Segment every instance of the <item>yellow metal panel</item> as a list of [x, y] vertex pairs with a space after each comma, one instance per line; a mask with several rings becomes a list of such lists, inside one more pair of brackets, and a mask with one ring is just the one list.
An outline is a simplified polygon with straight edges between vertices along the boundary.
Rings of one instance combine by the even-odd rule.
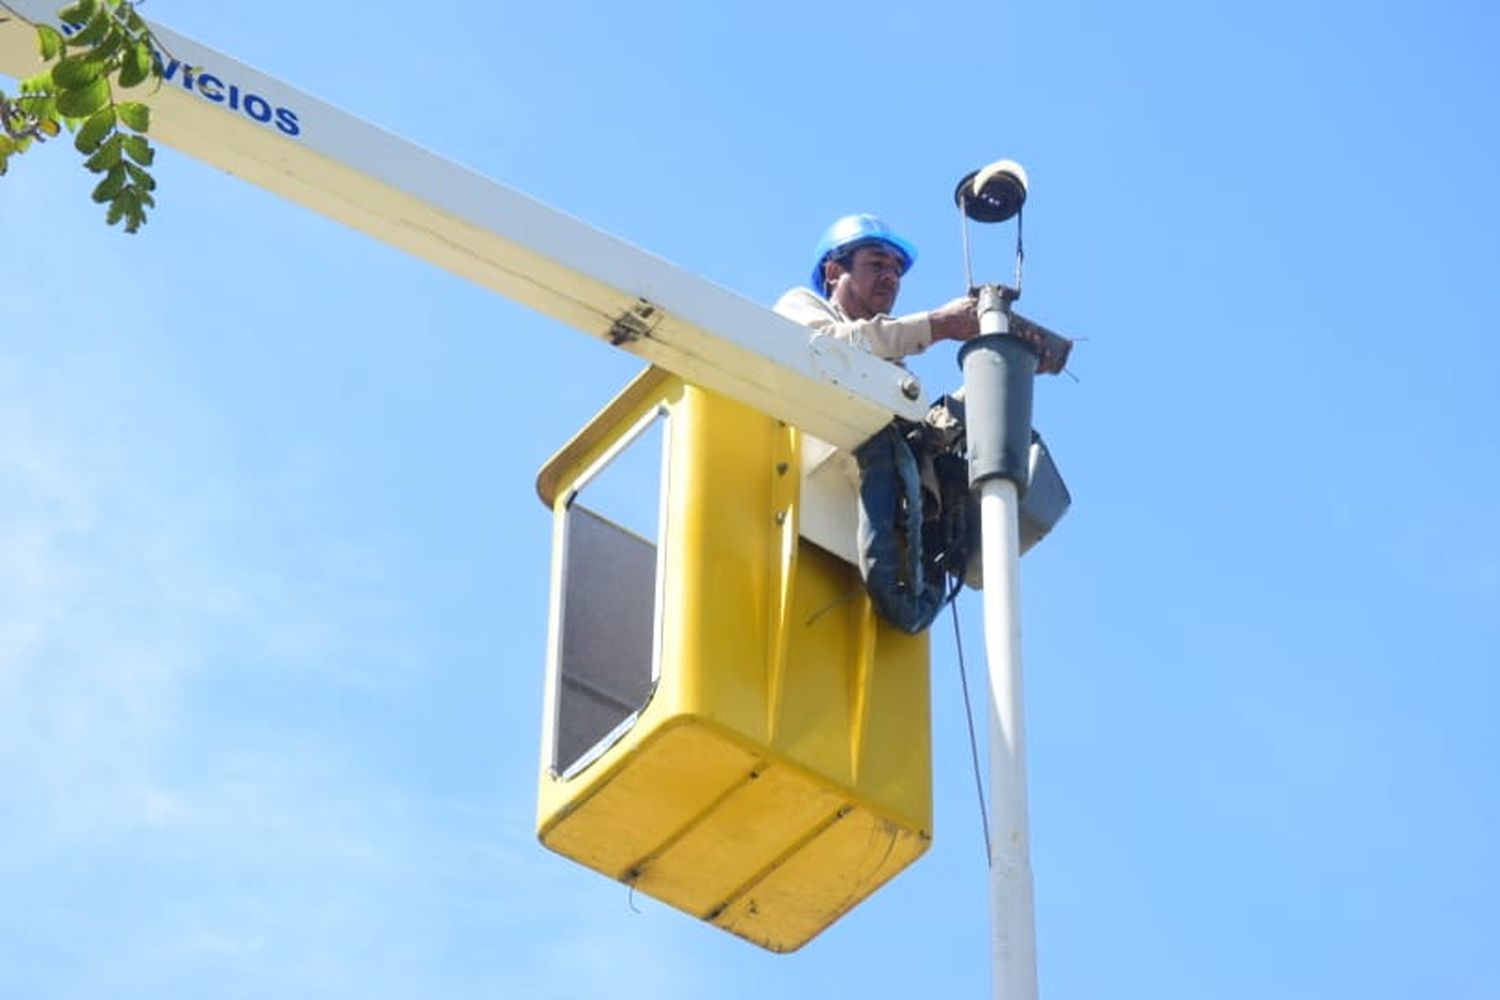
[[714, 812], [641, 864], [637, 886], [645, 892], [706, 917], [720, 909], [777, 864], [788, 848], [835, 817], [845, 803], [833, 788], [783, 764], [766, 763], [717, 803]]
[[853, 810], [826, 826], [818, 835], [713, 919], [716, 924], [775, 951], [794, 951], [921, 855], [927, 848], [930, 837], [866, 810]]
[[541, 824], [540, 837], [546, 846], [614, 878], [628, 881], [643, 861], [708, 812], [725, 793], [746, 780], [759, 764], [757, 756], [701, 727], [683, 724], [680, 717], [675, 723], [642, 732], [651, 737], [641, 747], [620, 749], [619, 757], [599, 773], [575, 780], [577, 797]]
[[547, 846], [670, 904], [776, 951], [796, 949], [924, 852], [932, 831], [927, 639], [897, 632], [876, 619], [853, 566], [799, 538], [797, 527], [800, 434], [773, 419], [658, 372], [643, 374], [541, 472], [539, 490], [561, 516], [576, 481], [630, 427], [658, 406], [669, 413], [658, 684], [631, 728], [590, 765], [566, 780], [550, 771], [545, 752], [538, 808], [539, 835]]

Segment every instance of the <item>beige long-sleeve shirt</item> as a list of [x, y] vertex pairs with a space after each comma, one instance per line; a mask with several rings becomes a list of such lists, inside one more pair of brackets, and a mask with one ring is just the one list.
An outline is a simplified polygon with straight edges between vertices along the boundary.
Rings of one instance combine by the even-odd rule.
[[926, 312], [897, 317], [882, 315], [866, 320], [852, 320], [838, 306], [804, 286], [785, 292], [773, 307], [775, 312], [801, 324], [850, 343], [883, 358], [894, 360], [923, 352], [932, 342], [930, 321]]

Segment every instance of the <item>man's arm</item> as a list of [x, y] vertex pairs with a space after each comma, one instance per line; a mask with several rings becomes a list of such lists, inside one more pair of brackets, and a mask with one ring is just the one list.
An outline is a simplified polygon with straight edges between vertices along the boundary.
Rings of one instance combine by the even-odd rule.
[[[1037, 374], [1057, 374], [1064, 370], [1070, 354], [1073, 342], [1013, 311], [1010, 316], [1010, 333], [1034, 347], [1038, 356]], [[972, 339], [978, 335], [977, 300], [971, 296], [954, 300], [926, 314], [929, 318], [932, 340], [951, 339], [961, 341]]]
[[919, 353], [926, 349], [934, 340], [932, 323], [928, 313], [918, 313], [900, 317], [880, 316], [864, 320], [843, 319], [826, 300], [807, 288], [796, 288], [784, 294], [773, 307], [777, 313], [820, 332], [849, 342], [880, 357], [892, 360]]
[[[937, 340], [967, 341], [978, 335], [977, 303], [973, 297], [959, 297], [933, 310], [899, 317], [879, 316], [866, 320], [844, 319], [829, 302], [808, 288], [796, 288], [785, 293], [774, 306], [774, 311], [803, 325], [851, 343], [880, 357], [893, 360], [920, 353]], [[1055, 374], [1064, 370], [1073, 342], [1013, 312], [1012, 332], [1035, 347], [1039, 355], [1038, 374]]]

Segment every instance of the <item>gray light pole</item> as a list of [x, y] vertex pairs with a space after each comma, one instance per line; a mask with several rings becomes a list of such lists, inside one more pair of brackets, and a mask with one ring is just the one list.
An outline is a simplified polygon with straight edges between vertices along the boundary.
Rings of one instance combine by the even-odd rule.
[[[1016, 287], [992, 284], [977, 288], [980, 336], [966, 344], [958, 355], [963, 370], [970, 485], [979, 499], [982, 543], [982, 601], [990, 691], [991, 895], [993, 981], [996, 1000], [1035, 1000], [1038, 994], [1033, 885], [1029, 846], [1019, 587], [1019, 505], [1028, 483], [1033, 385], [1038, 363], [1037, 349], [1011, 332], [1010, 303], [1019, 296], [1022, 255], [1018, 221]], [[971, 289], [973, 285], [968, 246], [968, 221], [999, 222], [1020, 214], [1027, 192], [1026, 172], [1016, 163], [1001, 161], [965, 177], [954, 196], [964, 216], [965, 257]]]

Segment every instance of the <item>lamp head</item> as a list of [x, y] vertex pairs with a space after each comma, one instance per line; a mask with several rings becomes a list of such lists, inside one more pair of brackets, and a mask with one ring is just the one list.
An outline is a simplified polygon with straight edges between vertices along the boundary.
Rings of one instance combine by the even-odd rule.
[[990, 223], [1006, 221], [1019, 213], [1027, 197], [1028, 179], [1024, 169], [1013, 160], [1001, 160], [966, 175], [959, 183], [954, 195], [955, 202], [966, 217], [977, 222]]

